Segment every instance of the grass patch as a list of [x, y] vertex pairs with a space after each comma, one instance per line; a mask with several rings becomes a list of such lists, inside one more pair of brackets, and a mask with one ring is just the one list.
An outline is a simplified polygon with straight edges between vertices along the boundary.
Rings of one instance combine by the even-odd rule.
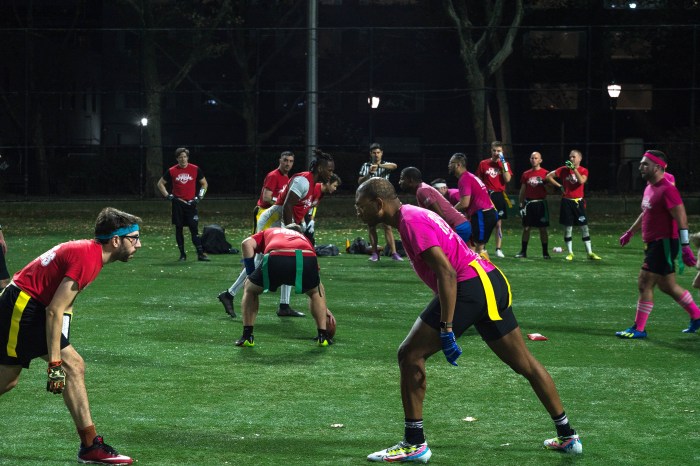
[[[240, 255], [212, 256], [211, 263], [180, 262], [165, 205], [161, 209], [145, 208], [142, 249], [131, 263], [110, 264], [76, 302], [72, 342], [87, 362], [87, 382], [97, 431], [119, 450], [148, 465], [214, 465], [237, 464], [346, 465], [366, 464], [365, 455], [399, 441], [404, 431], [395, 351], [431, 294], [407, 264], [385, 260], [370, 265], [365, 256], [344, 255], [320, 259], [329, 305], [339, 322], [335, 346], [317, 349], [310, 340], [316, 332], [312, 318], [277, 318], [277, 293], [262, 296], [253, 350], [233, 347], [242, 330], [241, 320], [227, 317], [216, 297], [238, 275]], [[642, 257], [640, 238], [621, 250], [616, 238], [631, 222], [632, 218], [606, 218], [590, 226], [594, 249], [604, 260], [587, 262], [581, 240], [575, 239], [576, 261], [567, 264], [560, 253], [547, 263], [539, 257], [539, 241], [534, 234], [529, 259], [512, 259], [521, 244], [517, 218], [506, 221], [504, 249], [508, 257], [497, 262], [512, 282], [515, 312], [524, 333], [541, 332], [551, 340], [526, 343], [553, 375], [572, 423], [582, 436], [585, 455], [569, 459], [540, 448], [543, 439], [554, 435], [553, 424], [525, 381], [499, 362], [472, 329], [459, 340], [464, 353], [455, 369], [439, 354], [428, 362], [428, 391], [425, 408], [426, 432], [434, 455], [431, 464], [533, 465], [692, 464], [700, 462], [699, 375], [700, 336], [681, 334], [688, 317], [669, 297], [657, 292], [647, 341], [620, 341], [612, 334], [632, 323], [636, 298], [636, 279]], [[36, 360], [16, 389], [1, 397], [0, 465], [73, 465], [79, 441], [61, 398], [45, 392], [45, 363]], [[58, 242], [89, 236], [99, 207], [76, 213], [32, 211], [5, 217], [9, 267], [13, 272]], [[319, 213], [317, 242], [336, 244], [343, 251], [346, 239], [367, 235], [355, 218], [324, 217]], [[228, 240], [236, 246], [248, 231], [248, 220], [224, 214], [215, 222], [226, 226]], [[563, 246], [561, 229], [551, 228], [550, 246]], [[682, 286], [690, 287], [694, 270], [678, 277]], [[306, 310], [305, 298], [292, 296], [293, 307]], [[128, 210], [140, 215], [137, 204]], [[463, 422], [468, 415], [478, 420]]]

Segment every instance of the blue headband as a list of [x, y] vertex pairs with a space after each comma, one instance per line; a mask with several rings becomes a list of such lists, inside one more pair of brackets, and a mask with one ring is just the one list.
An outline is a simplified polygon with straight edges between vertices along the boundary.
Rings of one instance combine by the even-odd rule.
[[135, 231], [139, 231], [139, 224], [133, 224], [128, 226], [120, 228], [108, 234], [100, 235], [96, 235], [96, 239], [102, 239], [104, 240], [109, 239], [115, 236], [124, 236], [130, 233]]

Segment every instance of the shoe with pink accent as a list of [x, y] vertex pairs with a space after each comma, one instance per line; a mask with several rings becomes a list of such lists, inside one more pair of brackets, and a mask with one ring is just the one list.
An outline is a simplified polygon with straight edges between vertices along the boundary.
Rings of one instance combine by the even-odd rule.
[[397, 261], [403, 261], [403, 258], [397, 253], [393, 253], [391, 256], [392, 260]]
[[414, 445], [401, 441], [400, 443], [384, 450], [378, 451], [367, 456], [367, 461], [378, 462], [412, 462], [427, 463], [432, 455], [432, 453], [426, 442]]
[[102, 436], [96, 436], [92, 445], [88, 447], [81, 445], [79, 450], [77, 459], [78, 463], [87, 464], [129, 465], [133, 463], [132, 458], [124, 455], [120, 455], [114, 448], [104, 443]]
[[379, 261], [379, 257], [377, 253], [373, 253], [368, 260], [374, 262], [375, 262]]
[[560, 436], [550, 439], [544, 440], [544, 448], [559, 451], [563, 453], [574, 454], [582, 454], [582, 444], [577, 433], [569, 436]]

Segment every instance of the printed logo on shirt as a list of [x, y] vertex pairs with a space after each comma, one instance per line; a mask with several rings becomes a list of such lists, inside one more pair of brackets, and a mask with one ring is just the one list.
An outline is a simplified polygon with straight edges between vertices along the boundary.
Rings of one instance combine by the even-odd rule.
[[175, 179], [175, 181], [184, 184], [188, 183], [188, 182], [193, 180], [192, 176], [187, 173], [179, 173]]
[[544, 183], [541, 177], [537, 176], [538, 177], [534, 177], [528, 178], [527, 183], [529, 185], [533, 187], [536, 187]]
[[42, 266], [47, 267], [53, 260], [56, 256], [56, 252], [60, 247], [60, 245], [56, 246], [50, 250], [42, 254], [39, 258]]
[[578, 184], [578, 180], [575, 174], [571, 173], [565, 178], [572, 184]]
[[485, 172], [485, 174], [486, 174], [492, 178], [495, 178], [499, 176], [500, 172], [500, 170], [493, 167], [489, 167]]

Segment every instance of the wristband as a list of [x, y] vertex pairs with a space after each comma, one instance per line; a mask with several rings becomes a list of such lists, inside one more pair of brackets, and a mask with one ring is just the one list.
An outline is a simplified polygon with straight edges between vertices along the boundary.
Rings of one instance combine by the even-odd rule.
[[246, 271], [247, 275], [251, 274], [255, 271], [255, 267], [254, 258], [244, 258], [243, 261]]
[[50, 368], [54, 367], [61, 366], [63, 362], [62, 360], [57, 360], [59, 361], [52, 361], [48, 363], [48, 367]]
[[688, 229], [680, 229], [679, 231], [680, 241], [681, 245], [689, 245], [689, 236]]
[[440, 324], [440, 328], [443, 329], [449, 329], [453, 328], [453, 322], [447, 322], [441, 321]]

